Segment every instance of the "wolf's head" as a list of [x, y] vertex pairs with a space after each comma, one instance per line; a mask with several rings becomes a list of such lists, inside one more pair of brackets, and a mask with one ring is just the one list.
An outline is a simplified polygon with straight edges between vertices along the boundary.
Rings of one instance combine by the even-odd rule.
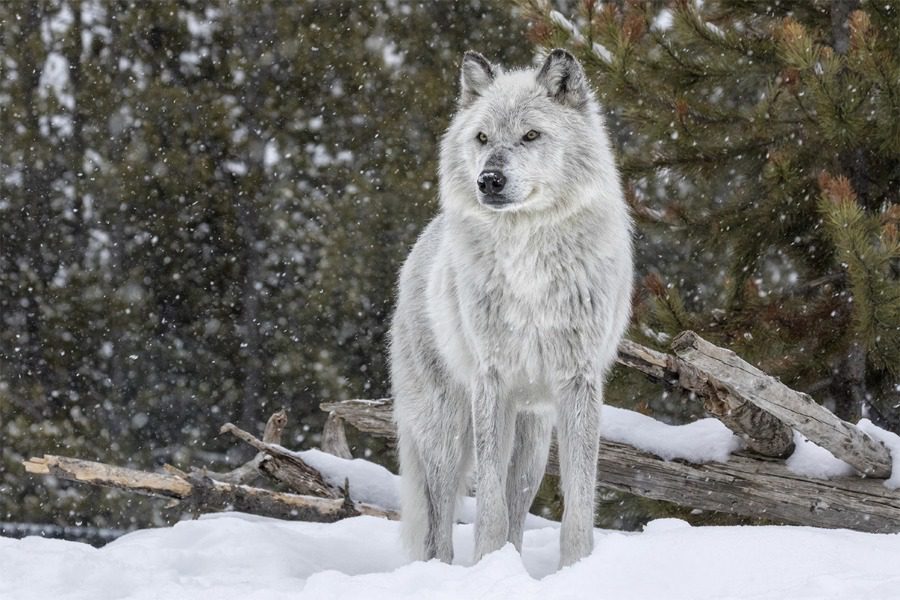
[[581, 65], [569, 52], [559, 49], [551, 51], [539, 68], [505, 72], [478, 53], [468, 52], [464, 55], [460, 77], [461, 90], [457, 111], [443, 139], [441, 149], [441, 200], [448, 209], [485, 216], [498, 212], [530, 212], [571, 209], [597, 196], [584, 190], [602, 187], [604, 179], [613, 187], [618, 187], [609, 145], [598, 107]]

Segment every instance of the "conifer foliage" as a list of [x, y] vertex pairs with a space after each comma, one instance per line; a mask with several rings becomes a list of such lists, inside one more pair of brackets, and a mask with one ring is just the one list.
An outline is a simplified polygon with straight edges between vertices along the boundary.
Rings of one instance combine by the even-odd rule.
[[588, 0], [570, 6], [572, 14], [546, 0], [525, 0], [518, 2], [530, 20], [532, 40], [541, 47], [565, 46], [582, 58], [619, 134], [621, 165], [642, 235], [639, 251], [647, 277], [643, 288], [647, 298], [635, 334], [663, 344], [668, 336], [689, 327], [734, 348], [797, 387], [815, 392], [846, 419], [866, 415], [897, 431], [900, 427], [900, 203], [900, 3], [839, 0], [806, 2], [758, 2], [743, 0], [602, 3]]

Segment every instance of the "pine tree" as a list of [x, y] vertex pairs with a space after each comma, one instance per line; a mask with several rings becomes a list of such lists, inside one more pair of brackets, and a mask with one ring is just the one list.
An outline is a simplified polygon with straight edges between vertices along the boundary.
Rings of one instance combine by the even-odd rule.
[[562, 15], [546, 0], [519, 1], [530, 21], [530, 35], [539, 47], [567, 46], [583, 60], [619, 133], [621, 165], [642, 236], [638, 243], [647, 299], [634, 334], [659, 344], [681, 329], [691, 328], [755, 361], [764, 369], [828, 402], [845, 419], [868, 414], [878, 423], [900, 431], [900, 249], [897, 232], [900, 219], [900, 5], [895, 2], [762, 2], [739, 0], [603, 3], [583, 0], [574, 15]]
[[231, 443], [215, 436], [221, 423], [232, 420], [252, 430], [274, 410], [286, 405], [295, 428], [284, 436], [291, 446], [314, 444], [324, 416], [317, 403], [329, 399], [388, 395], [385, 336], [398, 266], [436, 206], [436, 145], [454, 107], [458, 60], [471, 47], [514, 64], [525, 61], [521, 24], [510, 19], [509, 8], [486, 2], [397, 3], [389, 0], [310, 2], [271, 0], [8, 0], [0, 6], [0, 358], [0, 520], [87, 521], [100, 526], [158, 523], [162, 517], [121, 498], [76, 487], [61, 495], [51, 482], [26, 477], [19, 466], [23, 456], [58, 453], [150, 468], [157, 462], [187, 463], [199, 449], [218, 457]]

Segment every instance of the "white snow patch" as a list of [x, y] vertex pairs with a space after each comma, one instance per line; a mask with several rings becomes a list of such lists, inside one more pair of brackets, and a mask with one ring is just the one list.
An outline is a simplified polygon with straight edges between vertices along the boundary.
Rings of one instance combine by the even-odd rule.
[[674, 21], [674, 13], [669, 9], [664, 7], [654, 18], [651, 24], [651, 28], [658, 31], [666, 31], [671, 29]]
[[681, 519], [673, 518], [662, 518], [648, 522], [643, 528], [643, 533], [662, 533], [681, 530], [690, 527], [690, 524]]
[[200, 16], [188, 11], [180, 11], [179, 16], [185, 23], [190, 34], [204, 40], [211, 40], [214, 33], [218, 27], [216, 20], [219, 15], [219, 11], [214, 9], [207, 8], [204, 15]]
[[394, 69], [398, 69], [404, 64], [405, 58], [405, 52], [399, 50], [397, 44], [381, 35], [373, 35], [366, 39], [364, 43], [366, 49], [373, 53], [380, 54], [382, 60], [387, 67]]
[[595, 55], [599, 58], [605, 62], [609, 64], [613, 62], [613, 57], [610, 51], [606, 47], [599, 43], [595, 42], [592, 45], [592, 50]]
[[265, 145], [264, 152], [263, 163], [265, 168], [269, 169], [274, 166], [280, 161], [281, 157], [278, 147], [277, 140], [272, 139]]
[[66, 58], [61, 54], [57, 52], [49, 52], [41, 72], [40, 81], [41, 90], [40, 95], [45, 98], [47, 97], [47, 91], [51, 91], [56, 97], [62, 106], [70, 110], [74, 109], [74, 99], [72, 95], [66, 91], [69, 83], [69, 64]]
[[877, 426], [868, 419], [862, 419], [858, 422], [857, 427], [872, 438], [882, 443], [887, 447], [891, 454], [893, 464], [891, 477], [884, 481], [884, 485], [890, 489], [894, 490], [900, 488], [900, 436], [892, 432], [887, 431]]
[[595, 530], [594, 554], [570, 567], [557, 572], [559, 531], [553, 527], [526, 531], [522, 557], [509, 544], [472, 566], [473, 526], [454, 526], [455, 565], [434, 561], [409, 563], [400, 546], [399, 523], [371, 517], [360, 517], [329, 524], [280, 521], [236, 513], [225, 513], [179, 523], [172, 527], [137, 531], [99, 549], [79, 543], [30, 537], [22, 540], [0, 538], [0, 598], [37, 600], [190, 598], [200, 600], [365, 599], [478, 598], [532, 600], [547, 598], [586, 599], [590, 598], [692, 600], [731, 599], [773, 600], [796, 599], [898, 598], [900, 578], [895, 569], [900, 559], [900, 536], [798, 527], [689, 527], [674, 519], [651, 522], [643, 533], [633, 534]]
[[716, 25], [710, 22], [704, 22], [706, 29], [715, 35], [720, 38], [725, 38], [725, 32], [720, 28]]
[[835, 457], [830, 451], [817, 445], [798, 432], [794, 431], [795, 450], [785, 463], [786, 467], [795, 474], [818, 479], [827, 479], [838, 477], [852, 476], [856, 473], [855, 469], [845, 462]]
[[223, 166], [225, 170], [234, 175], [241, 176], [246, 175], [248, 171], [248, 167], [244, 162], [240, 161], [231, 160], [227, 160], [223, 162]]
[[399, 477], [381, 466], [363, 459], [344, 459], [315, 449], [293, 453], [322, 474], [327, 483], [343, 489], [346, 479], [349, 480], [350, 495], [355, 501], [373, 504], [392, 510], [399, 510]]
[[670, 425], [636, 412], [607, 405], [603, 407], [601, 432], [604, 439], [615, 442], [624, 443], [653, 454], [667, 460], [680, 459], [695, 463], [716, 462], [727, 462], [730, 454], [742, 447], [742, 442], [726, 426], [716, 419], [706, 418], [683, 425]]
[[[345, 459], [314, 449], [293, 453], [314, 468], [320, 471], [327, 483], [342, 488], [349, 481], [350, 495], [354, 501], [372, 504], [392, 510], [400, 510], [399, 483], [401, 478], [380, 465], [361, 459]], [[462, 497], [457, 507], [456, 514], [457, 521], [465, 523], [473, 523], [475, 519], [475, 499], [471, 497]], [[559, 527], [558, 523], [535, 515], [529, 514], [526, 518], [525, 529]]]

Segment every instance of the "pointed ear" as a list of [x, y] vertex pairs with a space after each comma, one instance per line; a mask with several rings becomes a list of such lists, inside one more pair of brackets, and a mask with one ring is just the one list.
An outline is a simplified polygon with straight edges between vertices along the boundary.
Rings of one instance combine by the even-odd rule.
[[459, 103], [461, 107], [466, 107], [476, 100], [493, 81], [497, 71], [484, 56], [477, 52], [467, 51], [464, 55], [461, 67], [460, 78], [460, 84], [461, 90]]
[[586, 76], [582, 67], [575, 57], [567, 51], [562, 49], [555, 49], [550, 52], [536, 77], [538, 83], [547, 89], [550, 96], [559, 103], [578, 109], [584, 108], [590, 97], [590, 91]]

